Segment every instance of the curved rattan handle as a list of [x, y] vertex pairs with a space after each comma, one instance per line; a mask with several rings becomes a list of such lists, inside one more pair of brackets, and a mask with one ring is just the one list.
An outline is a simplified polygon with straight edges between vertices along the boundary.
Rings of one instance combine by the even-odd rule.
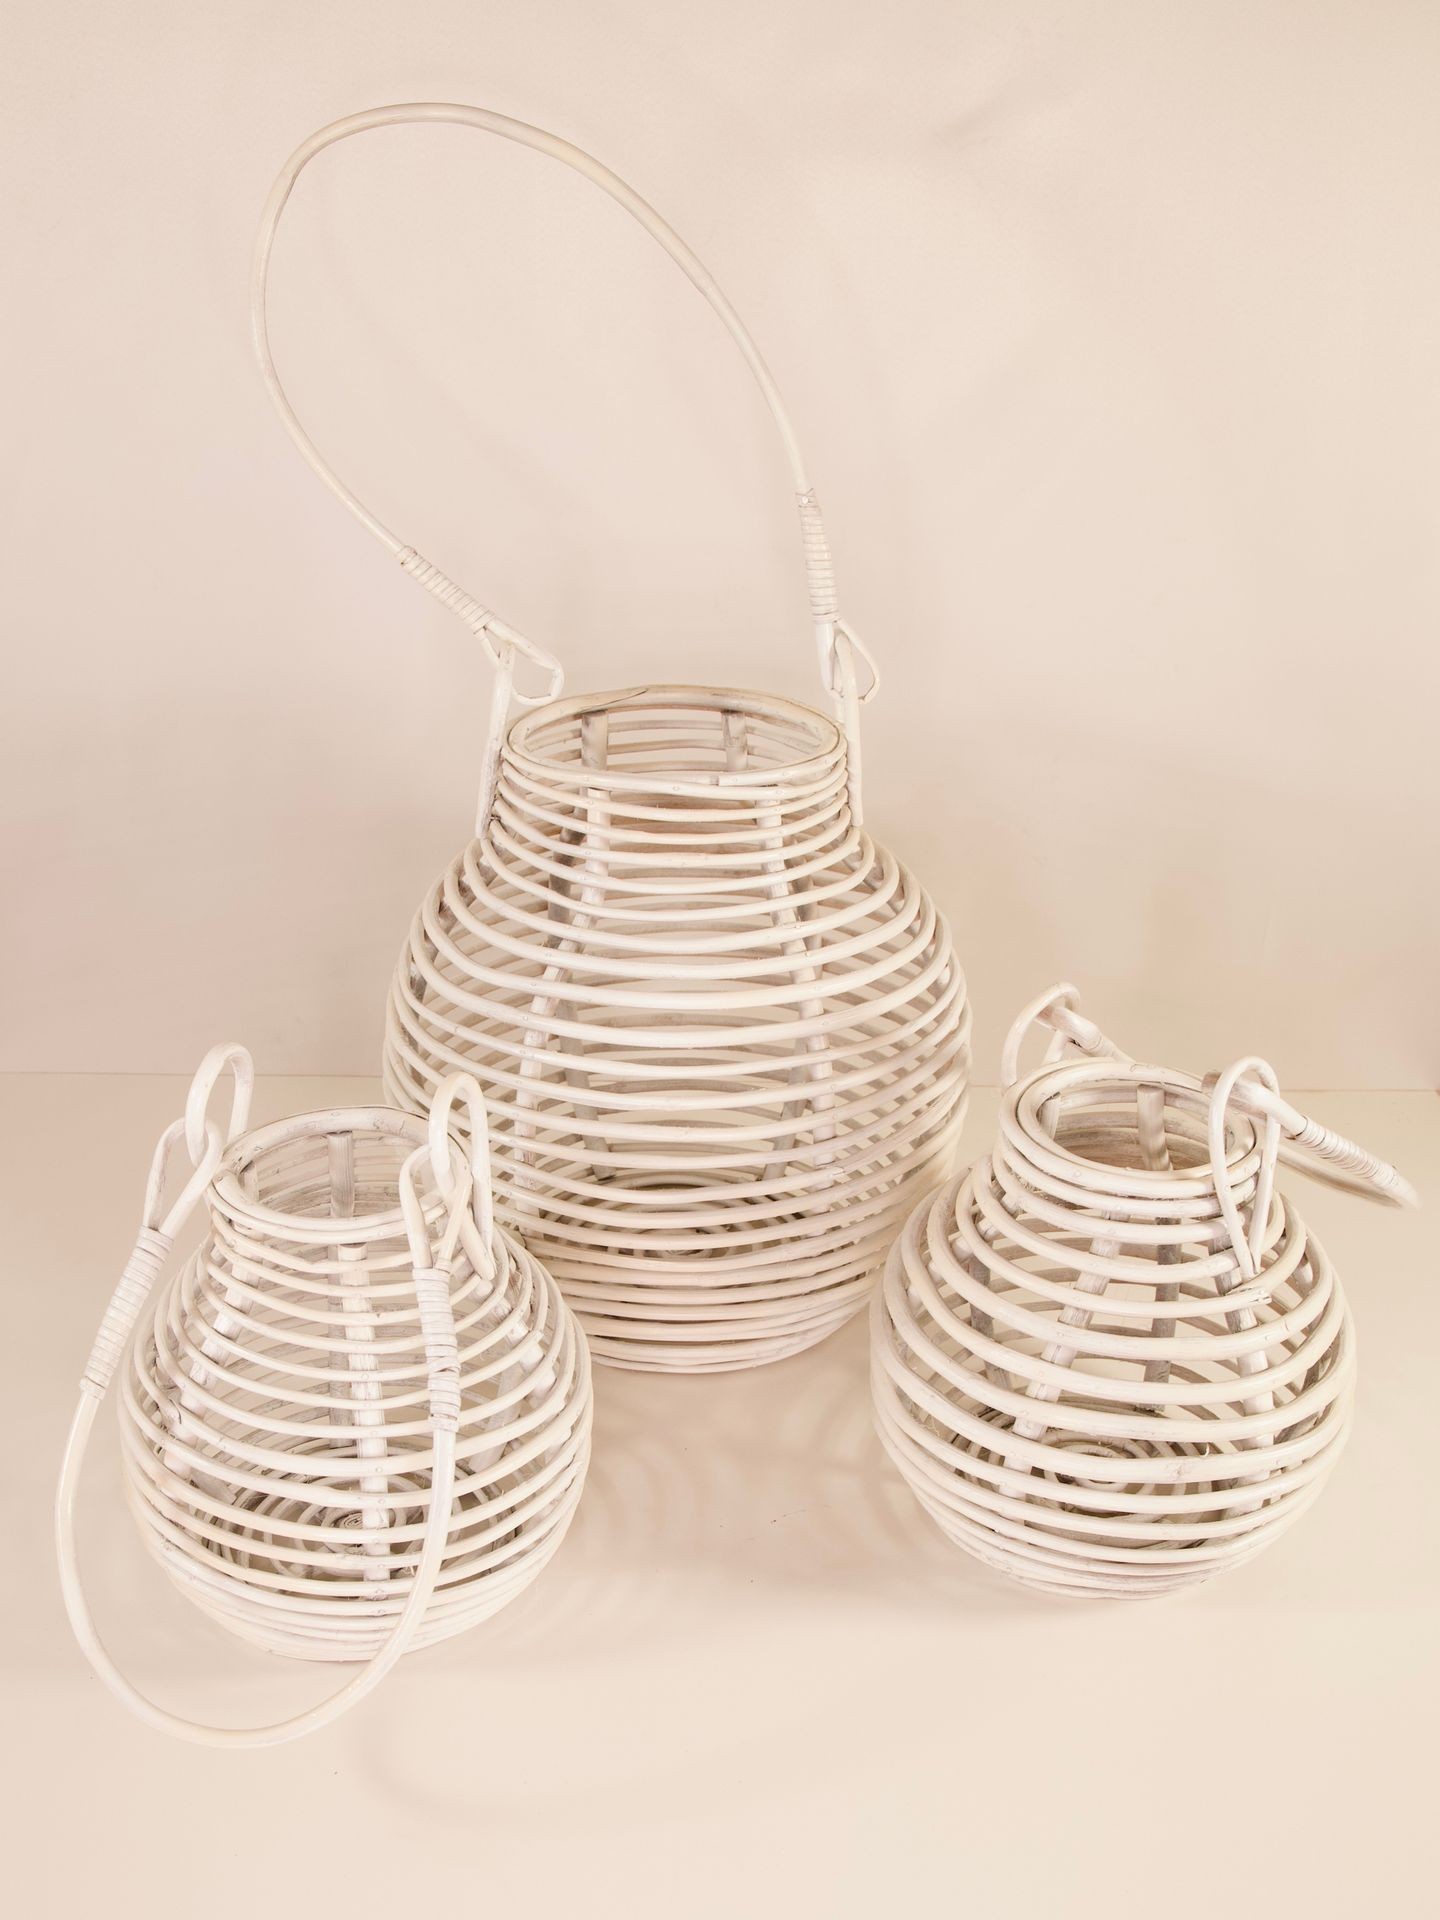
[[[253, 1075], [249, 1053], [238, 1045], [213, 1049], [195, 1076], [185, 1115], [167, 1127], [155, 1149], [140, 1233], [101, 1323], [85, 1369], [61, 1467], [55, 1507], [55, 1539], [63, 1602], [78, 1644], [106, 1688], [151, 1727], [201, 1745], [250, 1749], [279, 1744], [330, 1724], [377, 1686], [409, 1647], [429, 1605], [443, 1559], [453, 1501], [459, 1408], [458, 1351], [445, 1264], [432, 1267], [422, 1216], [413, 1194], [414, 1172], [427, 1149], [418, 1147], [402, 1171], [402, 1197], [413, 1256], [418, 1309], [426, 1355], [434, 1446], [431, 1498], [421, 1553], [411, 1590], [389, 1636], [362, 1670], [318, 1704], [280, 1722], [252, 1728], [226, 1728], [184, 1719], [143, 1695], [116, 1666], [95, 1627], [84, 1588], [76, 1544], [75, 1503], [82, 1470], [96, 1418], [146, 1302], [181, 1229], [203, 1195], [229, 1144], [246, 1125]], [[203, 1147], [177, 1200], [161, 1214], [166, 1168], [176, 1147], [198, 1128], [203, 1128]], [[235, 1094], [228, 1128], [224, 1132], [204, 1115], [216, 1079], [227, 1066], [234, 1074]]]
[[[1220, 1111], [1232, 1106], [1276, 1129], [1279, 1157], [1287, 1165], [1355, 1193], [1407, 1206], [1419, 1205], [1413, 1185], [1392, 1165], [1300, 1111], [1281, 1094], [1273, 1069], [1253, 1056], [1219, 1074], [1208, 1075], [1203, 1084], [1208, 1092], [1224, 1081]], [[1067, 1052], [1115, 1059], [1128, 1067], [1140, 1064], [1108, 1038], [1098, 1026], [1079, 1011], [1079, 991], [1069, 982], [1059, 982], [1024, 1007], [1010, 1028], [1002, 1050], [1001, 1087], [1006, 1091], [1019, 1077], [1019, 1049], [1033, 1026], [1050, 1028], [1053, 1036], [1044, 1058], [1048, 1064]]]
[[[581, 149], [549, 132], [490, 110], [454, 103], [406, 103], [379, 107], [342, 118], [316, 131], [291, 155], [276, 180], [263, 213], [255, 250], [252, 279], [252, 321], [255, 345], [266, 386], [288, 432], [311, 468], [414, 578], [461, 619], [480, 638], [497, 670], [511, 665], [506, 690], [521, 703], [553, 697], [562, 683], [559, 662], [503, 622], [378, 518], [336, 474], [318, 450], [293, 409], [276, 370], [269, 339], [266, 302], [270, 258], [278, 222], [300, 173], [317, 154], [341, 140], [381, 127], [421, 122], [463, 125], [507, 138], [555, 158], [592, 181], [623, 207], [668, 253], [724, 323], [758, 384], [782, 441], [799, 507], [804, 561], [822, 678], [853, 746], [856, 708], [874, 692], [878, 679], [873, 664], [837, 613], [833, 567], [821, 515], [787, 411], [770, 372], [749, 331], [704, 265], [662, 217], [619, 177]], [[513, 691], [513, 659], [518, 652], [547, 669], [550, 684], [540, 696], [524, 696]], [[853, 656], [859, 651], [871, 675], [864, 692], [857, 690]]]

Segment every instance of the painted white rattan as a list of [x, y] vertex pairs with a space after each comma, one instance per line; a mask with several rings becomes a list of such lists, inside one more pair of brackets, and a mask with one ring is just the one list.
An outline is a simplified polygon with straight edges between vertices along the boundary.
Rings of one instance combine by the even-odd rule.
[[[246, 1133], [252, 1067], [242, 1048], [215, 1048], [198, 1072], [186, 1110], [157, 1147], [142, 1230], [86, 1367], [56, 1508], [65, 1603], [82, 1646], [108, 1687], [153, 1726], [208, 1745], [270, 1745], [325, 1725], [373, 1688], [406, 1649], [434, 1642], [488, 1617], [530, 1583], [561, 1542], [583, 1485], [591, 1436], [590, 1377], [585, 1341], [551, 1277], [493, 1221], [483, 1105], [473, 1080], [458, 1075], [439, 1090], [428, 1122], [387, 1107], [309, 1113]], [[217, 1728], [181, 1719], [143, 1696], [115, 1669], [92, 1624], [76, 1558], [73, 1500], [95, 1413], [118, 1372], [126, 1494], [148, 1545], [180, 1589], [230, 1631], [276, 1654], [368, 1664], [319, 1706], [266, 1728]], [[210, 1216], [205, 1241], [172, 1279], [155, 1287], [184, 1217], [203, 1196]], [[205, 1114], [211, 1092], [226, 1064], [235, 1072], [236, 1098], [225, 1136]], [[166, 1162], [183, 1142], [194, 1168], [179, 1201], [161, 1218]], [[469, 1154], [449, 1136], [455, 1106], [465, 1112]]]
[[[1195, 1583], [1258, 1552], [1315, 1499], [1346, 1438], [1353, 1390], [1354, 1334], [1339, 1280], [1323, 1249], [1273, 1182], [1281, 1142], [1356, 1190], [1410, 1203], [1415, 1196], [1396, 1170], [1288, 1106], [1265, 1062], [1246, 1058], [1212, 1080], [1132, 1061], [1077, 1011], [1073, 988], [1059, 987], [1023, 1013], [1006, 1046], [998, 1140], [990, 1154], [913, 1214], [893, 1252], [872, 1310], [872, 1389], [880, 1438], [922, 1504], [952, 1541], [1028, 1585], [1059, 1594], [1145, 1596]], [[1020, 1078], [1019, 1042], [1037, 1018], [1055, 1031], [1048, 1058]]]
[[[481, 636], [498, 674], [474, 839], [425, 897], [400, 960], [387, 1015], [385, 1085], [397, 1104], [422, 1113], [453, 1070], [474, 1072], [492, 1106], [497, 1206], [552, 1270], [582, 1318], [597, 1358], [627, 1366], [694, 1371], [779, 1359], [823, 1337], [859, 1307], [902, 1218], [948, 1165], [963, 1115], [969, 1060], [966, 988], [946, 925], [913, 877], [863, 831], [857, 711], [877, 682], [857, 687], [857, 640], [837, 613], [833, 570], [817, 503], [773, 379], [735, 311], [683, 241], [615, 175], [555, 136], [479, 109], [438, 104], [377, 109], [321, 129], [294, 154], [273, 189], [257, 244], [254, 330], [266, 381], [287, 426], [309, 463], [408, 570]], [[501, 134], [559, 159], [603, 187], [652, 233], [714, 307], [744, 355], [772, 412], [794, 476], [816, 643], [835, 718], [765, 694], [727, 688], [659, 685], [559, 700], [559, 668], [373, 517], [319, 456], [281, 389], [266, 334], [265, 291], [275, 226], [301, 168], [328, 144], [375, 127], [410, 120], [449, 121]], [[547, 668], [550, 698], [516, 694], [519, 654]]]

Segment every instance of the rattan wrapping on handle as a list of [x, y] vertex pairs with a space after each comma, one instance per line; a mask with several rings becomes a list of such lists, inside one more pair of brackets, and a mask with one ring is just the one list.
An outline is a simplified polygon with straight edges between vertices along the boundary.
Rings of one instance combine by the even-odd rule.
[[105, 1397], [145, 1304], [174, 1246], [172, 1237], [158, 1229], [142, 1226], [98, 1329], [82, 1377], [82, 1389], [97, 1398]]

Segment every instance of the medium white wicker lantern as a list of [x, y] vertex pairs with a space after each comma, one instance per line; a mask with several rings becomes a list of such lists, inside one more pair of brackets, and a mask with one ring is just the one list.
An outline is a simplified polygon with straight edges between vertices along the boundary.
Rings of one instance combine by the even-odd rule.
[[[584, 1339], [552, 1279], [492, 1218], [483, 1105], [473, 1081], [457, 1075], [438, 1091], [428, 1123], [388, 1107], [309, 1113], [246, 1133], [252, 1067], [243, 1049], [223, 1046], [206, 1056], [185, 1113], [158, 1144], [142, 1228], [86, 1366], [56, 1507], [62, 1586], [76, 1636], [106, 1685], [152, 1726], [210, 1745], [268, 1746], [322, 1726], [371, 1690], [407, 1649], [436, 1642], [493, 1614], [533, 1579], [563, 1539], [584, 1481], [592, 1429], [589, 1366]], [[230, 1730], [183, 1720], [144, 1697], [117, 1671], [96, 1634], [82, 1588], [74, 1539], [74, 1495], [95, 1416], [118, 1370], [126, 1492], [147, 1543], [174, 1582], [221, 1625], [271, 1652], [315, 1660], [369, 1663], [319, 1706], [274, 1726]], [[210, 1228], [195, 1256], [157, 1288], [180, 1224], [203, 1196]], [[226, 1065], [237, 1087], [226, 1137], [207, 1116], [209, 1096]], [[183, 1143], [193, 1167], [179, 1200], [161, 1217], [167, 1162]], [[468, 1155], [448, 1133], [455, 1103], [466, 1113]]]
[[[1197, 1582], [1256, 1553], [1311, 1504], [1339, 1454], [1350, 1421], [1354, 1336], [1338, 1275], [1274, 1180], [1276, 1158], [1310, 1161], [1357, 1190], [1413, 1204], [1414, 1194], [1394, 1169], [1292, 1109], [1263, 1060], [1245, 1059], [1211, 1081], [1130, 1060], [1076, 1010], [1074, 989], [1062, 985], [1025, 1010], [1006, 1044], [999, 1136], [990, 1154], [911, 1216], [872, 1307], [872, 1387], [881, 1440], [922, 1503], [951, 1540], [1026, 1584], [1065, 1596], [1147, 1596]], [[1039, 1069], [1018, 1078], [1019, 1043], [1036, 1019], [1053, 1029], [1052, 1047]]]
[[[473, 628], [498, 669], [475, 838], [428, 893], [411, 930], [389, 1000], [385, 1056], [386, 1090], [399, 1105], [422, 1114], [452, 1071], [473, 1071], [492, 1107], [498, 1208], [556, 1274], [603, 1360], [631, 1367], [699, 1371], [774, 1360], [819, 1340], [855, 1312], [913, 1202], [944, 1175], [964, 1112], [970, 1023], [965, 986], [946, 925], [913, 877], [861, 825], [858, 710], [877, 682], [857, 688], [858, 642], [837, 614], [833, 574], [818, 507], [776, 386], [747, 331], [694, 254], [628, 186], [568, 143], [492, 112], [444, 105], [377, 109], [321, 129], [290, 158], [262, 221], [254, 282], [257, 345], [272, 396], [307, 460], [413, 575]], [[816, 643], [834, 718], [783, 699], [724, 687], [652, 685], [560, 700], [556, 663], [493, 616], [369, 512], [323, 462], [280, 389], [266, 333], [264, 298], [275, 225], [301, 168], [328, 144], [375, 127], [410, 120], [449, 121], [499, 134], [562, 160], [601, 186], [655, 236], [719, 313], [752, 370], [774, 417], [794, 476]], [[516, 693], [517, 654], [548, 669], [548, 698]]]

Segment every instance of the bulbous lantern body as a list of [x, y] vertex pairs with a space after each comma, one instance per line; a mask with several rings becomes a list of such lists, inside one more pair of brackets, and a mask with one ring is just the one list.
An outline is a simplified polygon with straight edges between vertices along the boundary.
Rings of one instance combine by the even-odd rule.
[[[266, 1745], [323, 1724], [377, 1682], [406, 1649], [437, 1641], [491, 1616], [532, 1581], [563, 1540], [583, 1484], [590, 1448], [591, 1394], [585, 1341], [551, 1276], [493, 1220], [479, 1090], [462, 1075], [438, 1090], [429, 1123], [393, 1109], [326, 1110], [244, 1132], [250, 1066], [241, 1049], [220, 1049], [202, 1066], [187, 1118], [161, 1140], [143, 1229], [91, 1355], [61, 1493], [62, 1572], [72, 1623], [101, 1676], [128, 1705], [161, 1729], [213, 1744]], [[320, 1707], [268, 1729], [219, 1729], [181, 1720], [142, 1697], [117, 1672], [93, 1633], [73, 1551], [73, 1493], [95, 1409], [117, 1377], [127, 1498], [148, 1546], [180, 1590], [230, 1631], [272, 1653], [369, 1665]], [[236, 1066], [237, 1100], [228, 1143], [204, 1117], [218, 1062]], [[196, 1253], [162, 1280], [180, 1218], [203, 1197], [209, 1228]], [[184, 1135], [197, 1171], [163, 1224], [158, 1209], [166, 1162]], [[467, 1114], [468, 1155], [448, 1132], [456, 1099]]]
[[632, 1366], [719, 1368], [779, 1357], [819, 1339], [855, 1311], [914, 1199], [943, 1177], [952, 1154], [966, 1082], [968, 1017], [963, 981], [942, 921], [909, 873], [867, 837], [852, 815], [844, 738], [831, 722], [797, 705], [701, 688], [644, 688], [605, 700], [556, 702], [511, 727], [485, 832], [438, 881], [417, 917], [393, 987], [386, 1047], [386, 1089], [395, 1103], [423, 1112], [440, 1080], [461, 1064], [479, 1078], [494, 1112], [498, 1203], [568, 1292], [600, 1357]]
[[[787, 415], [756, 346], [702, 265], [659, 216], [605, 168], [555, 137], [476, 108], [386, 108], [321, 130], [282, 172], [262, 228], [256, 275], [256, 331], [270, 392], [308, 461], [414, 576], [478, 634], [499, 675], [483, 763], [476, 837], [424, 899], [399, 963], [388, 1011], [384, 1069], [389, 1098], [420, 1115], [451, 1071], [473, 1072], [490, 1103], [498, 1210], [558, 1277], [602, 1360], [634, 1367], [704, 1371], [776, 1359], [818, 1340], [857, 1310], [906, 1212], [944, 1173], [961, 1124], [969, 1066], [966, 988], [945, 923], [911, 875], [863, 831], [858, 712], [876, 685], [873, 666], [837, 612], [829, 546]], [[794, 476], [815, 643], [833, 718], [785, 700], [728, 688], [656, 685], [561, 700], [559, 667], [375, 519], [326, 466], [288, 405], [269, 353], [263, 301], [274, 226], [300, 168], [326, 144], [376, 126], [411, 118], [452, 121], [500, 134], [559, 158], [602, 186], [656, 237], [715, 308], [744, 355], [771, 410]], [[528, 699], [515, 686], [524, 659], [549, 671], [546, 694]]]
[[[1059, 988], [1023, 1016], [1008, 1049], [998, 1138], [992, 1152], [913, 1214], [893, 1253], [872, 1313], [872, 1379], [877, 1425], [885, 1446], [927, 1511], [955, 1543], [1029, 1586], [1076, 1597], [1153, 1595], [1195, 1583], [1254, 1555], [1310, 1506], [1335, 1463], [1349, 1429], [1355, 1338], [1339, 1279], [1323, 1249], [1273, 1183], [1277, 1154], [1320, 1160], [1357, 1187], [1395, 1199], [1414, 1198], [1396, 1171], [1288, 1106], [1265, 1063], [1247, 1059], [1213, 1081], [1129, 1060], [1075, 1010], [1073, 989]], [[1059, 1043], [1043, 1066], [1022, 1079], [1014, 1071], [1021, 1031], [1037, 1016], [1054, 1028]]]

